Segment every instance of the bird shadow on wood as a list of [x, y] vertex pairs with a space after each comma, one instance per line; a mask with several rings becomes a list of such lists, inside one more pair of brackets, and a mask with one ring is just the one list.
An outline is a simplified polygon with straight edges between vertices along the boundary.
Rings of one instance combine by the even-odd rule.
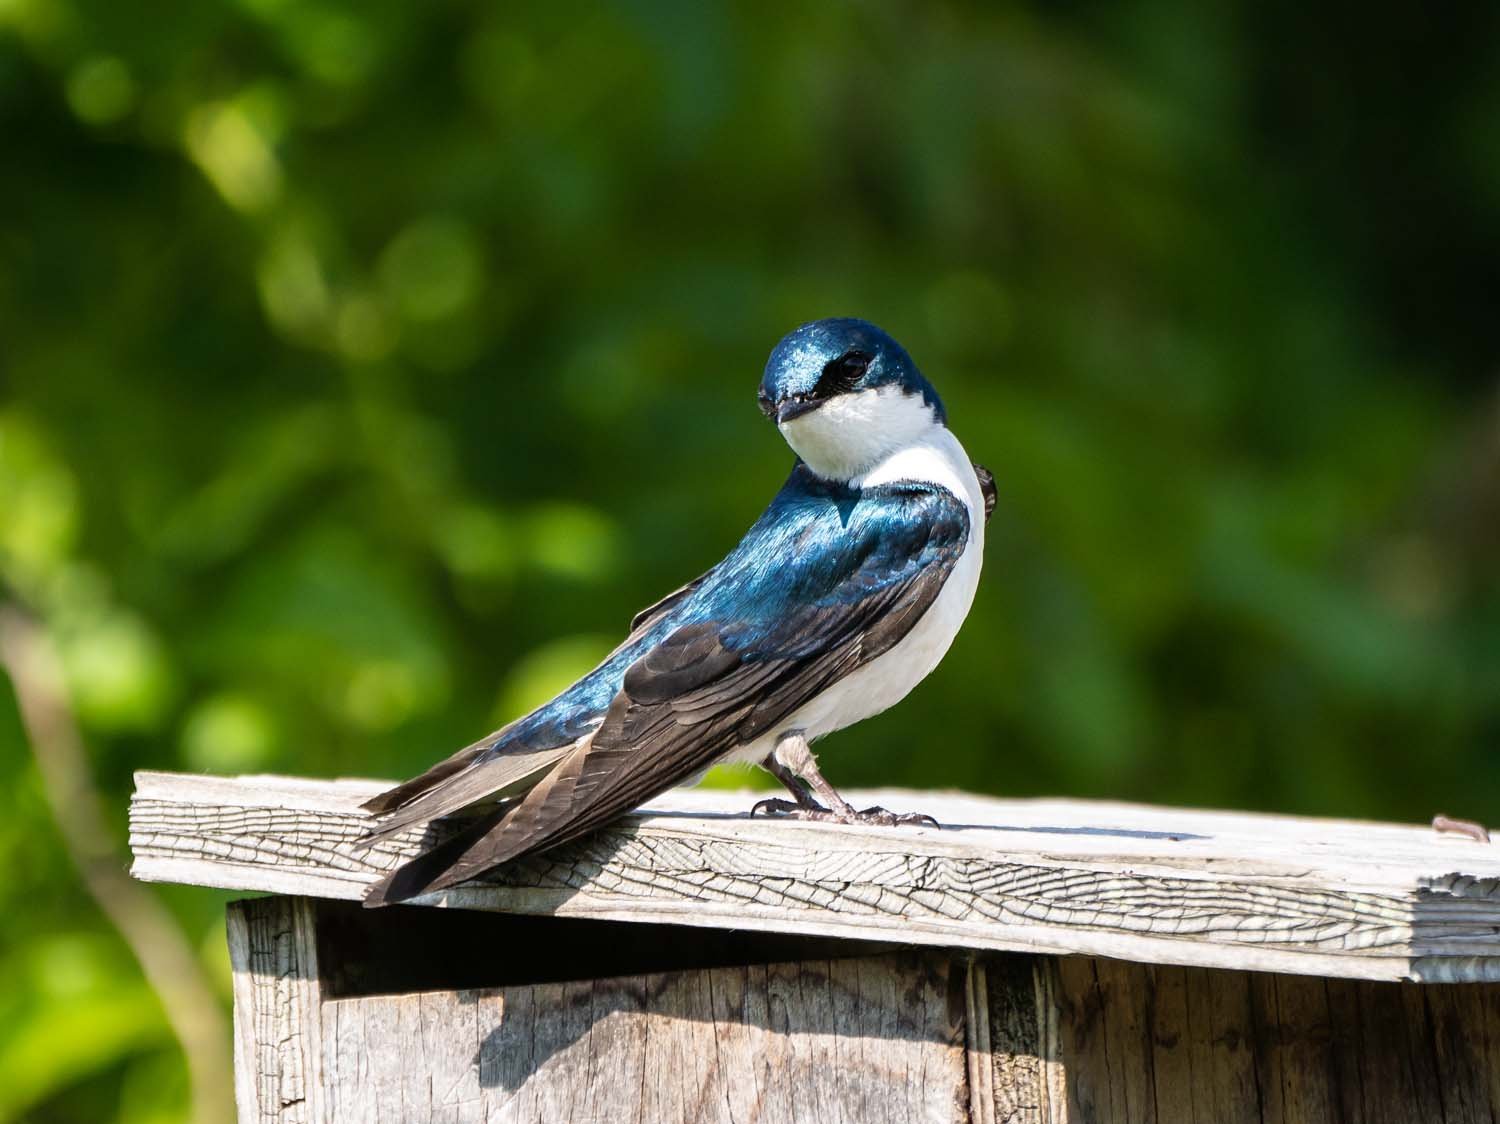
[[966, 828], [1009, 832], [1168, 841], [1173, 842], [1203, 840], [1213, 837], [1199, 833], [1163, 831], [1109, 827], [1029, 825], [1025, 826], [1015, 826], [1000, 824], [978, 825], [945, 825], [945, 828], [962, 829]]
[[[902, 833], [915, 831], [948, 833], [971, 831], [1002, 832], [1170, 841], [1188, 841], [1210, 839], [1211, 835], [1182, 831], [1165, 831], [1113, 826], [1061, 825], [950, 822], [940, 820], [937, 828], [904, 826], [883, 827], [878, 830]], [[652, 809], [639, 815], [649, 815], [651, 819], [680, 819], [696, 821], [720, 821], [729, 822], [753, 820], [758, 823], [778, 823], [776, 814], [752, 816], [749, 812], [684, 811]], [[839, 830], [839, 825], [822, 825], [823, 830]]]
[[689, 1068], [709, 1070], [727, 1060], [736, 1067], [763, 1067], [762, 1079], [795, 1080], [794, 1070], [821, 1054], [834, 1066], [838, 1050], [896, 1058], [906, 1046], [952, 1048], [964, 1042], [963, 965], [942, 953], [927, 951], [812, 959], [575, 981], [468, 993], [466, 999], [486, 1009], [479, 1021], [493, 1023], [474, 1055], [481, 1087], [514, 1093], [550, 1065], [585, 1066], [593, 1073], [632, 1075], [631, 1081], [680, 1082], [683, 1073], [649, 1073], [650, 1067], [671, 1056]]
[[515, 1093], [536, 1073], [552, 1064], [586, 1064], [597, 1072], [638, 1071], [648, 1057], [647, 1034], [670, 1035], [680, 1049], [736, 1050], [736, 1065], [774, 1057], [792, 1065], [789, 1042], [831, 1051], [838, 1042], [962, 1044], [966, 964], [951, 953], [888, 943], [799, 935], [410, 907], [371, 911], [352, 903], [321, 900], [314, 903], [322, 998], [334, 1001], [384, 996], [403, 1002], [431, 992], [447, 992], [459, 1006], [472, 1006], [480, 1038], [473, 1060], [481, 1087]]
[[[919, 830], [946, 832], [978, 831], [1090, 836], [1169, 841], [1202, 840], [1212, 836], [1188, 832], [1175, 832], [1107, 826], [1071, 825], [1014, 825], [1003, 823], [973, 823], [940, 821], [936, 830], [925, 826]], [[672, 819], [741, 821], [753, 819], [757, 822], [777, 823], [776, 815], [753, 816], [748, 812], [683, 811], [672, 809], [650, 809], [647, 813], [654, 819]], [[908, 825], [880, 829], [898, 832], [907, 832], [915, 830]], [[826, 825], [831, 830], [837, 830], [837, 825]]]

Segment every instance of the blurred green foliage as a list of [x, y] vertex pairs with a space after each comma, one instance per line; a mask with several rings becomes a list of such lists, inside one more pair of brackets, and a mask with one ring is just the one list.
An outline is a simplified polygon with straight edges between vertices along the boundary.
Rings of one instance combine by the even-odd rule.
[[[549, 694], [609, 648], [634, 610], [719, 559], [772, 495], [791, 459], [752, 401], [764, 354], [796, 322], [831, 314], [866, 315], [902, 338], [946, 398], [956, 431], [1001, 483], [983, 583], [971, 620], [941, 671], [901, 707], [827, 743], [823, 763], [840, 783], [929, 785], [1420, 819], [1437, 812], [1500, 817], [1500, 422], [1493, 307], [1500, 284], [1500, 10], [1491, 4], [1337, 15], [1318, 5], [1131, 0], [1099, 5], [573, 3], [236, 0], [133, 6], [93, 0], [0, 0], [0, 579], [57, 637], [108, 801], [122, 819], [133, 768], [405, 776]], [[178, 1120], [187, 1084], [155, 1001], [65, 864], [7, 692], [0, 699], [0, 1119]], [[222, 981], [221, 898], [169, 889], [168, 899]]]

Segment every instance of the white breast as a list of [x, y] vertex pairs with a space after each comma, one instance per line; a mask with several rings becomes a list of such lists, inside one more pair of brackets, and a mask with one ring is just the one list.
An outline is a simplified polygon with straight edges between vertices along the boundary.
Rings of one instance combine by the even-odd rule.
[[968, 613], [977, 589], [982, 561], [985, 511], [982, 492], [971, 462], [956, 438], [945, 427], [935, 426], [927, 437], [894, 453], [854, 483], [861, 488], [905, 480], [935, 484], [951, 492], [965, 504], [969, 518], [968, 541], [933, 604], [898, 645], [834, 684], [794, 713], [772, 733], [725, 756], [724, 761], [760, 762], [767, 756], [783, 732], [801, 729], [812, 740], [882, 712], [901, 700], [936, 667], [950, 647]]

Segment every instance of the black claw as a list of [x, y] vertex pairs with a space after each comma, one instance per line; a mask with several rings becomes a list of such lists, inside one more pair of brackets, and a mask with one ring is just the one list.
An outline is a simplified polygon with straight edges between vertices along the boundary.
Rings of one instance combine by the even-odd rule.
[[749, 813], [752, 817], [763, 814], [785, 814], [797, 810], [797, 806], [791, 802], [780, 798], [765, 798], [753, 805]]
[[896, 816], [897, 824], [901, 826], [929, 826], [940, 830], [941, 824], [933, 816], [921, 813], [907, 813]]
[[750, 814], [754, 816], [758, 814], [773, 814], [796, 820], [816, 822], [850, 822], [837, 813], [818, 806], [807, 806], [776, 798], [769, 798], [760, 801], [752, 807]]
[[801, 804], [779, 798], [767, 798], [755, 803], [750, 812], [751, 817], [760, 814], [772, 814], [794, 819], [818, 822], [847, 822], [836, 813], [816, 804]]

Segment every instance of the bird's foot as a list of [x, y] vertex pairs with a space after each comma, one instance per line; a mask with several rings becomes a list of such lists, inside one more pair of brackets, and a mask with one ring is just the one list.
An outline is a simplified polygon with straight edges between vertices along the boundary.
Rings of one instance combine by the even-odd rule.
[[894, 813], [880, 806], [874, 806], [855, 813], [856, 822], [875, 824], [881, 826], [928, 826], [939, 829], [941, 824], [931, 815], [920, 813]]
[[790, 818], [823, 822], [836, 822], [837, 818], [833, 812], [812, 802], [799, 803], [779, 798], [768, 798], [758, 801], [749, 812], [752, 817], [759, 815], [780, 815]]
[[857, 810], [847, 805], [840, 809], [829, 809], [811, 802], [798, 803], [778, 798], [768, 798], [757, 802], [751, 809], [750, 815], [774, 814], [805, 821], [847, 824], [871, 824], [879, 826], [923, 826], [940, 827], [938, 821], [929, 815], [916, 813], [897, 814], [878, 806]]

